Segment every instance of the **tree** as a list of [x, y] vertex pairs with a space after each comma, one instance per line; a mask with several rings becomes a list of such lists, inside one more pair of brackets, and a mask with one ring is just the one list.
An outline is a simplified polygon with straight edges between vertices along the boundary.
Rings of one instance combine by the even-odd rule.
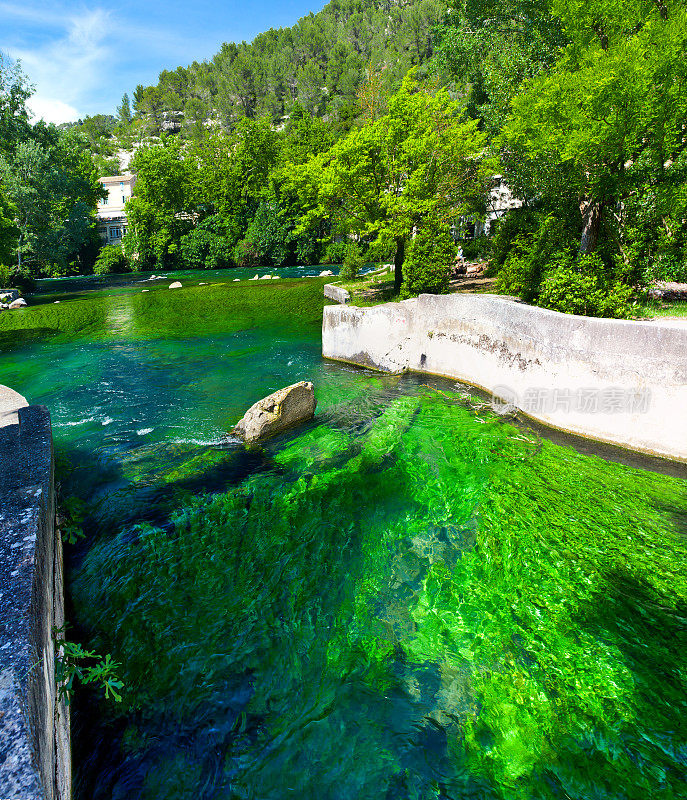
[[[580, 254], [594, 252], [604, 228], [614, 227], [614, 218], [623, 219], [622, 203], [633, 196], [647, 181], [663, 186], [671, 179], [670, 166], [684, 158], [684, 126], [687, 108], [687, 65], [683, 56], [687, 45], [687, 12], [682, 6], [641, 0], [601, 0], [592, 7], [571, 0], [556, 0], [552, 9], [562, 19], [570, 44], [555, 68], [528, 81], [523, 92], [514, 99], [512, 114], [504, 130], [503, 147], [508, 154], [517, 180], [526, 185], [522, 169], [538, 162], [548, 163], [553, 170], [564, 173], [581, 211]], [[541, 192], [541, 187], [531, 180], [530, 193]]]
[[432, 214], [447, 223], [470, 210], [476, 210], [483, 204], [487, 178], [493, 170], [493, 165], [485, 154], [485, 135], [479, 132], [475, 121], [464, 121], [457, 103], [451, 101], [445, 89], [433, 94], [419, 86], [412, 72], [404, 81], [401, 91], [390, 100], [388, 114], [356, 130], [335, 144], [327, 153], [316, 156], [305, 165], [294, 170], [293, 180], [305, 209], [299, 227], [306, 227], [318, 216], [329, 219], [333, 231], [353, 232], [366, 239], [377, 237], [395, 242], [395, 289], [400, 290], [406, 242], [414, 226]]
[[30, 134], [29, 114], [26, 105], [26, 101], [32, 93], [33, 87], [29, 84], [18, 63], [11, 60], [0, 51], [0, 155], [8, 155], [12, 153], [19, 142], [28, 138]]
[[423, 293], [442, 294], [447, 292], [456, 252], [456, 248], [449, 225], [440, 221], [435, 217], [431, 216], [424, 219], [409, 247], [409, 253], [403, 267], [403, 283], [401, 293], [403, 297], [412, 297]]
[[129, 97], [126, 92], [122, 97], [121, 105], [117, 107], [117, 115], [122, 126], [129, 126], [133, 120], [130, 104]]
[[8, 265], [13, 262], [16, 250], [19, 232], [15, 221], [16, 215], [16, 209], [10, 202], [6, 194], [0, 185], [0, 265]]
[[0, 156], [0, 175], [8, 196], [16, 209], [16, 218], [19, 235], [17, 245], [17, 264], [20, 269], [23, 262], [34, 271], [54, 264], [63, 272], [74, 260], [79, 261], [81, 251], [89, 245], [94, 225], [94, 216], [97, 199], [101, 191], [85, 137], [75, 132], [60, 133], [53, 127], [45, 132], [42, 143], [32, 139], [18, 143], [11, 157]]

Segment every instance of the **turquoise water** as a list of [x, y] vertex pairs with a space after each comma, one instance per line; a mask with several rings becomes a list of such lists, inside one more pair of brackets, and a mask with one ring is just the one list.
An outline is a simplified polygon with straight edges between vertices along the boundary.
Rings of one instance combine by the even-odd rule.
[[[208, 273], [187, 274], [183, 290], [52, 283], [27, 311], [0, 315], [0, 379], [52, 411], [62, 497], [84, 501], [83, 539], [67, 547], [71, 637], [116, 660], [124, 686], [121, 704], [106, 700], [98, 689], [80, 689], [73, 700], [77, 798], [479, 798], [678, 798], [687, 796], [687, 494], [685, 482], [578, 453], [495, 417], [476, 394], [452, 382], [380, 375], [320, 359], [321, 279], [235, 284], [229, 275], [216, 275], [213, 286], [198, 286]], [[248, 405], [271, 391], [301, 379], [314, 380], [319, 404], [314, 422], [248, 452], [227, 433]]]

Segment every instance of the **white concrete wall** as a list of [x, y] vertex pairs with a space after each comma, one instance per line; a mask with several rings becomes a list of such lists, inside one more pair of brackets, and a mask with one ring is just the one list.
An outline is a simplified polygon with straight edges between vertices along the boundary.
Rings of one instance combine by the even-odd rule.
[[597, 319], [551, 312], [494, 295], [422, 295], [417, 299], [363, 309], [352, 306], [333, 306], [324, 308], [322, 340], [324, 356], [386, 371], [414, 370], [459, 379], [500, 396], [532, 417], [559, 429], [644, 452], [687, 461], [687, 327], [676, 327], [666, 323]]

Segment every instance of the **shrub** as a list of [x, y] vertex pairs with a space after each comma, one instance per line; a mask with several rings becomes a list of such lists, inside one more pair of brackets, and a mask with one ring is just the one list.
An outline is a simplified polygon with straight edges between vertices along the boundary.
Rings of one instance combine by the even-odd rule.
[[534, 301], [538, 298], [543, 278], [553, 266], [571, 258], [577, 247], [577, 234], [568, 221], [552, 215], [540, 219], [539, 225], [533, 233], [526, 233], [527, 226], [523, 225], [520, 233], [510, 240], [510, 249], [498, 274], [497, 287], [500, 292], [517, 295], [528, 302]]
[[0, 289], [5, 289], [10, 288], [11, 270], [9, 266], [0, 263]]
[[347, 241], [332, 241], [326, 247], [323, 259], [323, 263], [328, 264], [341, 264], [343, 261], [346, 253]]
[[220, 269], [230, 266], [234, 263], [232, 242], [221, 220], [215, 217], [210, 217], [201, 222], [196, 228], [182, 237], [180, 241], [180, 252], [181, 258], [185, 265], [195, 269]]
[[403, 265], [403, 282], [400, 295], [405, 298], [415, 296], [421, 293], [442, 294], [448, 290], [450, 276], [456, 253], [456, 248], [449, 226], [441, 223], [434, 219], [424, 220], [410, 244], [408, 254]]
[[246, 232], [245, 240], [251, 242], [254, 250], [258, 255], [258, 263], [268, 266], [280, 266], [288, 260], [291, 254], [292, 233], [290, 224], [282, 218], [281, 210], [275, 202], [262, 202], [258, 208], [255, 215]]
[[131, 271], [122, 247], [113, 245], [104, 245], [100, 251], [94, 265], [94, 274], [101, 275]]
[[261, 264], [261, 255], [257, 247], [254, 242], [246, 237], [237, 243], [233, 252], [233, 257], [237, 265], [241, 267], [253, 267]]
[[341, 279], [348, 281], [356, 280], [360, 271], [365, 265], [361, 250], [357, 243], [350, 241], [347, 246], [340, 274]]
[[570, 259], [564, 260], [548, 274], [543, 281], [538, 304], [543, 307], [562, 312], [587, 316], [621, 318], [629, 316], [631, 311], [630, 302], [633, 288], [607, 276], [604, 263], [598, 255], [592, 254], [581, 258], [576, 264]]

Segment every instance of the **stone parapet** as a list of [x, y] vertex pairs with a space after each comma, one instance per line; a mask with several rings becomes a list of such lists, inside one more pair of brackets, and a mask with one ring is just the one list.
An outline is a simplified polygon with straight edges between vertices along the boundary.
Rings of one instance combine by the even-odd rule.
[[324, 308], [322, 336], [324, 357], [391, 372], [409, 370], [455, 378], [488, 391], [504, 402], [494, 403], [499, 410], [512, 406], [554, 428], [650, 454], [687, 462], [687, 327], [659, 321], [634, 321], [601, 319], [569, 315], [530, 306], [498, 295], [423, 295], [415, 299], [367, 308], [332, 306]]
[[[62, 545], [55, 529], [54, 487], [52, 437], [49, 411], [43, 406], [28, 406], [16, 403], [13, 415], [0, 430], [0, 799], [5, 800], [68, 800], [71, 796], [71, 763], [68, 707], [58, 697], [55, 675], [55, 650], [53, 632], [64, 624]], [[4, 398], [13, 398], [9, 392], [4, 392]]]

